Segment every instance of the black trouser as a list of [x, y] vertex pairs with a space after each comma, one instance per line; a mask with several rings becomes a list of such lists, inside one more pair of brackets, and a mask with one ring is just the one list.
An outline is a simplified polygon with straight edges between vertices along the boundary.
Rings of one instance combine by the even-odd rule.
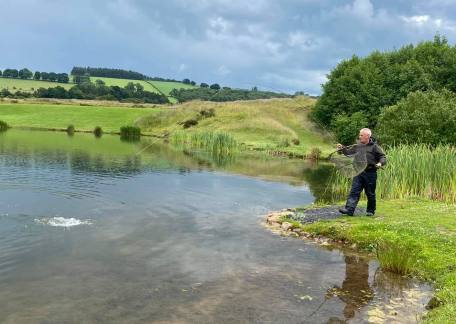
[[362, 190], [364, 189], [368, 200], [367, 207], [367, 212], [375, 213], [376, 207], [376, 199], [375, 195], [377, 174], [375, 170], [370, 171], [364, 171], [353, 179], [351, 191], [347, 200], [346, 204], [346, 208], [349, 212], [353, 213], [359, 201]]

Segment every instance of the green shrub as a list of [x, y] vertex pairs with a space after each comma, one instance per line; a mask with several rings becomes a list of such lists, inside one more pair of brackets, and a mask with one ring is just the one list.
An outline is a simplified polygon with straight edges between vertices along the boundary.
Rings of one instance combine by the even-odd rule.
[[188, 119], [183, 122], [183, 128], [186, 129], [197, 125], [198, 123], [199, 122], [195, 119]]
[[319, 160], [321, 156], [322, 151], [317, 147], [313, 147], [315, 148], [312, 148], [308, 156], [309, 159], [314, 160]]
[[435, 146], [439, 144], [445, 144], [456, 145], [456, 95], [445, 89], [440, 91], [433, 91], [425, 92], [419, 91], [411, 93], [405, 98], [396, 104], [385, 109], [380, 116], [377, 131], [378, 135], [382, 142], [387, 144], [412, 143], [423, 143]]
[[141, 135], [141, 131], [139, 127], [135, 126], [122, 126], [120, 129], [120, 136], [122, 140], [126, 140], [131, 141], [139, 140]]
[[0, 120], [0, 132], [4, 132], [5, 131], [9, 128], [8, 124], [4, 121]]
[[214, 117], [215, 115], [215, 110], [214, 108], [210, 108], [208, 109], [204, 109], [199, 112], [200, 116], [204, 117], [202, 118], [207, 118]]
[[74, 135], [75, 129], [74, 125], [69, 125], [66, 130], [67, 134], [71, 136]]
[[100, 126], [96, 126], [93, 131], [93, 132], [95, 136], [96, 137], [98, 138], [102, 136], [103, 135], [103, 131], [101, 127]]
[[356, 140], [359, 130], [367, 126], [367, 119], [362, 112], [356, 112], [351, 115], [341, 114], [336, 117], [332, 124], [332, 128], [334, 129], [334, 133], [338, 142], [342, 144], [347, 145], [352, 144]]
[[299, 138], [294, 138], [293, 137], [292, 142], [294, 145], [299, 145], [300, 143], [300, 142]]

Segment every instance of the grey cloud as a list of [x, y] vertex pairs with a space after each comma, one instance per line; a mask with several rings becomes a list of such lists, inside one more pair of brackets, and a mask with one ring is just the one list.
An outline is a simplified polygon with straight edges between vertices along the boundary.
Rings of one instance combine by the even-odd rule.
[[26, 66], [33, 69], [67, 71], [74, 65], [106, 66], [133, 69], [150, 75], [177, 78], [189, 78], [198, 82], [215, 82], [234, 87], [257, 86], [291, 92], [301, 90], [314, 94], [319, 94], [326, 75], [337, 63], [353, 54], [365, 55], [374, 50], [390, 50], [406, 44], [431, 39], [438, 30], [452, 41], [456, 36], [455, 10], [452, 1], [415, 1], [345, 0], [336, 2], [329, 0], [293, 0], [281, 1], [253, 0], [248, 2], [237, 0], [171, 0], [164, 2], [154, 2], [143, 0], [79, 1], [33, 0], [6, 0], [1, 3], [3, 13], [0, 28], [5, 31], [0, 47], [2, 54], [0, 68]]

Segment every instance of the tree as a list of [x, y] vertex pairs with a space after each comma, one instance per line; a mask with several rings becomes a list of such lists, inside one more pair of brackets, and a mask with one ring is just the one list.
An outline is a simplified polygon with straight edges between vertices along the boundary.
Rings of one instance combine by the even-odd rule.
[[2, 75], [2, 71], [0, 69], [0, 78]]
[[184, 78], [186, 79], [183, 79], [182, 83], [186, 84], [190, 84], [190, 80], [188, 78]]
[[17, 78], [18, 76], [18, 70], [16, 69], [5, 69], [3, 73], [3, 76], [6, 77], [13, 78]]
[[359, 130], [367, 126], [367, 119], [365, 115], [361, 112], [354, 112], [351, 116], [344, 114], [337, 115], [332, 124], [337, 141], [342, 144], [347, 145], [353, 144], [356, 139]]
[[206, 83], [201, 83], [200, 86], [202, 88], [207, 88], [210, 86]]
[[105, 84], [105, 82], [103, 80], [99, 79], [98, 78], [95, 82], [96, 85], [99, 86], [104, 86]]
[[48, 80], [51, 81], [57, 81], [57, 74], [54, 72], [50, 72], [48, 76]]
[[77, 84], [91, 83], [90, 82], [90, 77], [86, 75], [74, 75], [73, 78], [73, 82]]
[[195, 81], [191, 81], [190, 83], [193, 87], [194, 85], [195, 87], [196, 83]]
[[33, 79], [34, 78], [36, 80], [40, 80], [41, 78], [41, 72], [37, 71], [35, 71]]
[[41, 79], [44, 80], [49, 80], [49, 73], [45, 72], [41, 72]]
[[456, 92], [456, 47], [448, 45], [447, 39], [436, 34], [433, 41], [421, 42], [415, 46], [408, 45], [394, 51], [381, 53], [376, 51], [364, 58], [355, 56], [338, 64], [328, 76], [328, 80], [323, 86], [323, 93], [314, 108], [311, 115], [314, 120], [326, 126], [331, 126], [335, 116], [342, 114], [350, 115], [356, 112], [363, 112], [368, 120], [368, 125], [372, 128], [376, 126], [378, 118], [383, 108], [395, 104], [407, 96], [410, 92], [436, 90], [446, 88]]
[[414, 143], [424, 143], [435, 146], [439, 144], [445, 144], [456, 145], [456, 111], [456, 94], [446, 89], [438, 91], [417, 91], [410, 94], [396, 104], [384, 109], [379, 118], [378, 127], [377, 131], [382, 142], [387, 144]]
[[67, 73], [61, 73], [57, 74], [57, 82], [62, 83], [68, 83], [69, 81], [69, 77]]
[[22, 68], [24, 69], [21, 69], [18, 73], [19, 78], [24, 79], [30, 79], [33, 75], [33, 73], [29, 70], [26, 68]]
[[211, 85], [210, 88], [211, 89], [215, 90], [219, 90], [220, 89], [220, 85], [216, 83], [215, 83]]

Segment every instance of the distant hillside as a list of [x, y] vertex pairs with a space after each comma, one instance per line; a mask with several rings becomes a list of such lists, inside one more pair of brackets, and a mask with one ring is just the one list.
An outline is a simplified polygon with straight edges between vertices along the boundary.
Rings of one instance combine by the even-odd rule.
[[328, 134], [318, 130], [307, 117], [316, 100], [301, 96], [292, 99], [275, 99], [242, 101], [218, 103], [205, 101], [196, 101], [188, 102], [175, 106], [175, 109], [167, 109], [151, 115], [140, 118], [136, 123], [145, 133], [151, 133], [156, 135], [171, 134], [182, 132], [190, 133], [197, 132], [225, 132], [231, 134], [238, 142], [255, 149], [285, 152], [298, 155], [310, 153], [312, 149], [318, 147], [327, 155], [333, 147], [329, 144]]

